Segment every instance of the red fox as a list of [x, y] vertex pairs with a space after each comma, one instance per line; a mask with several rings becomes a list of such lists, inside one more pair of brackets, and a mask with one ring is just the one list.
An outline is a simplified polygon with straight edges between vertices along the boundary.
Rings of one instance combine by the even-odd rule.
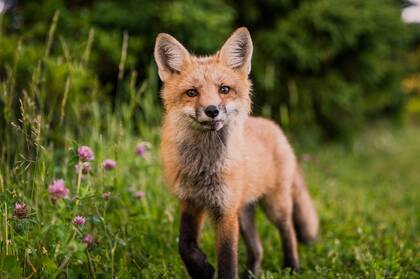
[[215, 55], [202, 57], [193, 56], [171, 35], [162, 33], [157, 36], [154, 52], [160, 78], [163, 82], [162, 97], [165, 109], [161, 149], [163, 168], [166, 182], [171, 190], [181, 201], [179, 251], [188, 273], [193, 278], [213, 278], [215, 270], [199, 247], [199, 236], [206, 212], [211, 218], [215, 227], [218, 278], [238, 278], [237, 255], [239, 231], [247, 248], [247, 268], [242, 278], [250, 278], [258, 273], [261, 264], [263, 249], [254, 222], [255, 205], [260, 204], [267, 217], [279, 230], [283, 248], [284, 267], [288, 267], [295, 271], [299, 269], [297, 239], [304, 242], [316, 239], [318, 232], [318, 217], [310, 197], [293, 151], [281, 129], [273, 121], [249, 116], [251, 109], [251, 82], [248, 77], [250, 72], [253, 47], [249, 31], [243, 27], [235, 31]]

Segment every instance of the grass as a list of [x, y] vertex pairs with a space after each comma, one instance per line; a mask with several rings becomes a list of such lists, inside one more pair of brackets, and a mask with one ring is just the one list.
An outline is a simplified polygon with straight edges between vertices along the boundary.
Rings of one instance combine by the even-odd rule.
[[[161, 172], [158, 160], [157, 136], [152, 138], [153, 148], [143, 158], [135, 155], [135, 144], [141, 140], [131, 136], [123, 136], [123, 128], [116, 125], [111, 137], [94, 132], [84, 143], [93, 147], [95, 154], [92, 174], [82, 180], [80, 202], [76, 203], [69, 200], [63, 200], [53, 203], [48, 197], [47, 186], [55, 178], [64, 178], [73, 196], [76, 190], [78, 175], [74, 169], [75, 157], [74, 147], [70, 146], [58, 155], [51, 149], [42, 150], [32, 180], [9, 184], [5, 184], [3, 175], [1, 187], [1, 278], [18, 278], [22, 276], [75, 278], [79, 276], [90, 278], [111, 276], [121, 278], [186, 278], [186, 273], [177, 252], [178, 210], [177, 202], [166, 190], [161, 178]], [[304, 169], [321, 218], [321, 236], [316, 244], [299, 247], [303, 270], [295, 278], [419, 278], [420, 267], [419, 258], [419, 180], [418, 163], [420, 127], [410, 126], [403, 130], [393, 130], [378, 128], [365, 134], [351, 147], [336, 145], [324, 146], [309, 156], [305, 156]], [[288, 272], [279, 269], [282, 257], [279, 238], [275, 230], [259, 212], [258, 217], [258, 228], [264, 244], [265, 256], [261, 278], [289, 277]], [[213, 232], [207, 223], [202, 240], [202, 246], [209, 256], [211, 262], [215, 263]], [[13, 217], [14, 203], [20, 200], [28, 204], [30, 215], [23, 219]], [[117, 162], [117, 168], [107, 173], [98, 166], [104, 158], [114, 158]], [[86, 216], [87, 224], [78, 229], [70, 222], [77, 213]], [[86, 233], [94, 234], [95, 243], [88, 247], [81, 240]], [[132, 195], [134, 190], [145, 191], [145, 197], [139, 200]], [[103, 200], [102, 193], [108, 191], [112, 193], [110, 200]], [[243, 267], [244, 250], [241, 246], [240, 256]]]

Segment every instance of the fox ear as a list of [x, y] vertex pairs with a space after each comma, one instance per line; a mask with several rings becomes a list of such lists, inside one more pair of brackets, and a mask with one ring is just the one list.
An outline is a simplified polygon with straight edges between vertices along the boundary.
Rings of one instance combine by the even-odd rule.
[[251, 68], [251, 60], [252, 56], [253, 48], [251, 37], [249, 32], [246, 27], [241, 27], [236, 30], [227, 40], [222, 47], [219, 53], [219, 59], [224, 63], [233, 69], [241, 71], [249, 75]]
[[159, 76], [162, 81], [165, 81], [172, 74], [180, 72], [184, 64], [190, 61], [190, 54], [175, 38], [168, 34], [164, 33], [161, 33], [157, 36], [154, 51], [154, 55], [158, 68]]

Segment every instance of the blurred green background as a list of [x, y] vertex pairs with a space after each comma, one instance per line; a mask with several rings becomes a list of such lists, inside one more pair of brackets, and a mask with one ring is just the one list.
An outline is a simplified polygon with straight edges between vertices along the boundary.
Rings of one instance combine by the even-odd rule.
[[[146, 83], [156, 91], [158, 87], [152, 54], [155, 36], [160, 32], [171, 33], [196, 54], [214, 53], [232, 31], [239, 26], [248, 26], [253, 37], [255, 50], [251, 77], [254, 82], [254, 114], [270, 117], [303, 140], [310, 134], [312, 139], [347, 139], [355, 135], [365, 125], [379, 118], [387, 118], [400, 121], [407, 111], [407, 102], [412, 111], [419, 112], [419, 48], [420, 34], [418, 25], [410, 26], [401, 21], [401, 10], [409, 3], [387, 0], [343, 0], [338, 4], [333, 0], [303, 1], [299, 0], [253, 1], [161, 1], [157, 2], [140, 0], [114, 1], [64, 1], [54, 0], [32, 1], [8, 1], [15, 5], [7, 12], [2, 24], [0, 77], [4, 80], [9, 69], [15, 67], [15, 90], [18, 94], [11, 105], [18, 108], [18, 96], [27, 88], [40, 59], [47, 74], [43, 92], [49, 100], [44, 109], [51, 114], [57, 114], [57, 102], [63, 93], [66, 78], [71, 77], [70, 96], [82, 104], [99, 98], [115, 108], [115, 104], [128, 101], [127, 86], [131, 82], [137, 86]], [[45, 44], [53, 16], [59, 10], [55, 36], [46, 55]], [[4, 127], [9, 120], [2, 117], [0, 123]], [[156, 92], [153, 104], [159, 104], [159, 97]], [[159, 124], [159, 116], [148, 116]], [[19, 47], [19, 60], [16, 65], [16, 51]], [[0, 111], [7, 104], [1, 102]], [[64, 114], [72, 119], [71, 112]]]
[[[206, 0], [145, 1], [45, 0], [32, 1], [0, 0], [0, 278], [187, 278], [177, 251], [178, 214], [177, 203], [164, 186], [159, 159], [160, 128], [163, 112], [159, 94], [160, 84], [153, 59], [153, 48], [156, 35], [162, 31], [172, 34], [195, 54], [214, 54], [233, 30], [240, 26], [247, 26], [255, 43], [251, 77], [254, 83], [253, 98], [253, 114], [266, 116], [278, 122], [287, 133], [298, 155], [321, 219], [321, 239], [312, 246], [300, 246], [302, 273], [293, 276], [281, 268], [280, 240], [275, 230], [258, 211], [257, 220], [265, 251], [262, 278], [419, 278], [420, 270], [420, 213], [418, 157], [420, 149], [420, 24], [402, 21], [402, 10], [420, 1], [376, 0], [263, 0], [258, 1]], [[82, 178], [75, 170], [76, 150], [81, 144], [90, 146], [95, 154], [91, 172]], [[72, 198], [53, 202], [49, 197], [48, 186], [54, 179], [64, 179]], [[201, 244], [211, 263], [215, 263], [214, 237], [206, 224]], [[136, 144], [147, 140], [152, 147], [143, 158], [135, 154]], [[86, 216], [86, 224], [82, 229], [71, 224], [75, 214]], [[103, 159], [114, 159], [118, 167], [108, 172], [100, 165]], [[16, 202], [27, 204], [27, 213], [16, 216]], [[94, 236], [93, 246], [84, 245], [83, 238], [87, 234]], [[244, 249], [241, 245], [240, 254], [241, 269], [245, 260]], [[143, 190], [143, 200], [132, 194]], [[111, 199], [102, 197], [110, 191]]]

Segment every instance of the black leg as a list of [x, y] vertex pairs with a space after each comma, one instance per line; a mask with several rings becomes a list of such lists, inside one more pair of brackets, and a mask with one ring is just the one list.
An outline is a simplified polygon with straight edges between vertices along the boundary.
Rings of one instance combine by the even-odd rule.
[[283, 248], [284, 261], [283, 266], [286, 268], [291, 268], [292, 272], [299, 272], [299, 263], [297, 249], [297, 240], [291, 217], [286, 220], [279, 223], [279, 229], [281, 236]]
[[198, 245], [198, 238], [202, 223], [204, 219], [204, 210], [194, 207], [189, 204], [185, 203], [182, 208], [180, 229], [179, 246], [179, 251], [182, 259], [191, 278], [204, 279], [213, 278], [214, 268], [207, 262], [205, 254], [201, 250]]
[[261, 204], [267, 216], [274, 225], [278, 228], [282, 242], [283, 254], [284, 259], [283, 263], [283, 267], [292, 269], [292, 272], [297, 272], [299, 268], [298, 248], [297, 239], [292, 218], [292, 204], [291, 192], [287, 191], [282, 191], [280, 192], [275, 192], [265, 196], [262, 200]]
[[256, 278], [260, 267], [263, 255], [263, 250], [259, 236], [258, 236], [255, 224], [255, 204], [249, 204], [244, 207], [241, 211], [240, 216], [240, 231], [246, 246], [247, 254], [247, 262], [246, 271], [242, 275], [242, 279]]

